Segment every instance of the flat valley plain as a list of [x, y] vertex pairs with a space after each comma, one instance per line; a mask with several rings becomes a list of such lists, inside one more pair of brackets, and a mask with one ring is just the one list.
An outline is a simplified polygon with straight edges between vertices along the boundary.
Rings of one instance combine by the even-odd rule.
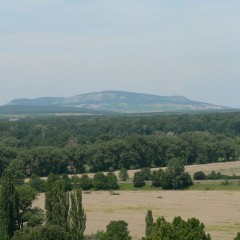
[[[95, 233], [99, 230], [105, 230], [108, 223], [112, 220], [125, 220], [129, 225], [129, 231], [134, 240], [141, 239], [145, 233], [145, 217], [147, 210], [151, 209], [155, 219], [161, 216], [165, 217], [169, 222], [176, 216], [180, 216], [184, 219], [195, 217], [205, 224], [207, 232], [211, 234], [212, 240], [233, 240], [237, 233], [240, 232], [240, 191], [223, 190], [219, 191], [215, 190], [187, 190], [179, 191], [149, 190], [144, 191], [140, 190], [138, 191], [116, 191], [120, 195], [111, 195], [109, 191], [101, 191], [83, 192], [83, 206], [87, 215], [87, 225], [85, 234]], [[240, 161], [234, 161], [236, 162], [214, 163], [210, 164], [186, 166], [185, 170], [192, 175], [197, 171], [202, 171], [209, 173], [214, 170], [223, 174], [230, 175], [235, 174], [240, 176]], [[45, 195], [41, 193], [33, 204], [44, 209]], [[136, 170], [130, 170], [129, 174], [131, 178]], [[92, 177], [94, 174], [88, 174]]]
[[[99, 230], [105, 230], [107, 224], [112, 220], [125, 220], [129, 225], [130, 233], [134, 240], [140, 239], [144, 236], [145, 226], [145, 216], [148, 209], [152, 210], [155, 219], [161, 215], [170, 221], [176, 216], [180, 216], [184, 219], [195, 217], [205, 224], [207, 232], [211, 234], [212, 240], [233, 240], [236, 235], [240, 230], [240, 191], [192, 191], [188, 190], [182, 191], [159, 191], [119, 191], [119, 195], [112, 195], [107, 191], [94, 191], [90, 193], [83, 193], [83, 204], [87, 217], [87, 226], [85, 234], [95, 233]], [[34, 203], [34, 206], [38, 206], [44, 209], [44, 200], [45, 196], [41, 193], [38, 198]]]

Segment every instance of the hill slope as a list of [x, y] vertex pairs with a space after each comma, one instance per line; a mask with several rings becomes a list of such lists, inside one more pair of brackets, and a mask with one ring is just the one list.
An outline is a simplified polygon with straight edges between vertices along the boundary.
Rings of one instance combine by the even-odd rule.
[[58, 98], [51, 98], [51, 97], [32, 99], [15, 99], [8, 103], [8, 105], [22, 105], [41, 106], [76, 107], [88, 109], [103, 110], [113, 111], [118, 112], [135, 113], [173, 111], [179, 111], [202, 110], [223, 110], [227, 108], [211, 104], [193, 101], [186, 98], [182, 96], [161, 96], [148, 94], [138, 93], [119, 91], [104, 91], [102, 92], [98, 92], [82, 94], [73, 97], [67, 98], [60, 97]]

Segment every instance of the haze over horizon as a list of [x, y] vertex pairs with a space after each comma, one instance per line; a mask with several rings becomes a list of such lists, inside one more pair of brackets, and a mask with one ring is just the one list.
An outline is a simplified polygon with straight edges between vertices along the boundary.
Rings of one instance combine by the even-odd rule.
[[240, 34], [238, 30], [240, 21], [240, 2], [236, 0], [202, 1], [131, 0], [103, 0], [84, 1], [68, 0], [38, 0], [34, 1], [26, 0], [21, 1], [13, 0], [0, 3], [0, 106], [15, 98], [60, 97], [68, 97], [84, 93], [111, 90], [115, 90], [154, 94], [162, 96], [182, 95], [192, 100], [233, 107], [240, 106], [240, 78]]

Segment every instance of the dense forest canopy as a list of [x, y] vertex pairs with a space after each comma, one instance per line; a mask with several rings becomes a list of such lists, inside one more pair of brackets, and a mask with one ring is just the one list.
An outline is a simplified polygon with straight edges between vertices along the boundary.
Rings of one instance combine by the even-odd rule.
[[0, 176], [6, 167], [10, 165], [21, 174], [25, 176], [36, 174], [40, 176], [46, 176], [50, 173], [76, 173], [92, 171], [96, 172], [105, 170], [125, 168], [129, 169], [160, 166], [166, 166], [169, 160], [173, 158], [179, 158], [184, 160], [186, 164], [236, 160], [239, 159], [240, 131], [240, 112], [216, 113], [157, 115], [124, 115], [80, 116], [54, 116], [50, 117], [22, 118], [15, 122], [11, 122], [5, 118], [0, 119]]

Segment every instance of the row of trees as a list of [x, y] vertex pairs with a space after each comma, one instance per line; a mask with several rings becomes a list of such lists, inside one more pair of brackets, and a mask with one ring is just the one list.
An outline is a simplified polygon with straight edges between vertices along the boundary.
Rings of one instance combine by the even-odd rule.
[[143, 240], [155, 240], [159, 239], [164, 240], [181, 240], [185, 239], [190, 240], [211, 240], [211, 239], [210, 235], [205, 233], [205, 228], [204, 224], [199, 221], [198, 219], [194, 218], [189, 219], [186, 221], [184, 220], [180, 217], [175, 217], [172, 222], [172, 223], [166, 221], [165, 218], [161, 217], [156, 220], [156, 222], [153, 221], [152, 211], [150, 209], [147, 213], [145, 220], [146, 222], [146, 238], [143, 238]]
[[209, 180], [226, 179], [240, 179], [240, 176], [234, 174], [230, 176], [228, 175], [221, 174], [220, 172], [211, 171], [211, 173], [210, 174], [206, 174], [202, 171], [197, 171], [199, 172], [195, 172], [193, 176], [194, 180]]
[[[185, 172], [184, 167], [184, 163], [179, 159], [171, 159], [165, 171], [161, 169], [151, 172], [150, 168], [144, 168], [139, 171], [134, 173], [133, 182], [134, 187], [142, 187], [147, 183], [144, 181], [152, 181], [152, 187], [161, 187], [164, 189], [181, 189], [189, 187], [193, 184], [192, 180], [189, 174]], [[75, 188], [79, 188], [83, 190], [88, 190], [92, 189], [99, 190], [113, 190], [119, 188], [118, 179], [114, 172], [110, 171], [106, 175], [101, 172], [95, 173], [92, 179], [86, 174], [84, 174], [80, 177], [76, 176], [76, 175], [69, 178], [65, 173], [61, 178], [65, 183], [66, 189], [70, 191]], [[38, 176], [34, 175], [30, 178], [29, 185], [39, 192], [44, 192], [47, 190], [47, 186], [44, 180], [41, 180]], [[124, 181], [128, 180], [128, 174], [126, 169], [122, 168], [119, 172], [118, 176], [120, 181]]]
[[0, 176], [7, 166], [11, 166], [17, 171], [24, 176], [30, 176], [33, 174], [40, 176], [47, 176], [51, 173], [57, 174], [68, 173], [77, 173], [107, 171], [110, 169], [114, 170], [122, 168], [131, 169], [150, 167], [166, 166], [168, 162], [171, 158], [179, 158], [185, 161], [185, 164], [204, 163], [234, 160], [238, 159], [239, 153], [239, 147], [237, 141], [229, 137], [222, 135], [214, 135], [207, 132], [192, 132], [178, 135], [171, 133], [148, 136], [132, 136], [119, 139], [91, 144], [71, 146], [63, 148], [45, 147], [40, 147], [28, 149], [21, 149], [0, 145]]
[[[66, 174], [59, 176], [61, 175], [55, 175], [55, 179], [56, 178], [60, 179], [65, 182], [65, 187], [67, 191], [70, 191], [74, 189], [91, 190], [89, 189], [102, 190], [112, 190], [117, 189], [119, 188], [117, 176], [112, 172], [107, 173], [107, 175], [101, 172], [95, 173], [93, 178], [90, 178], [87, 174], [83, 174], [81, 177], [75, 176], [74, 176], [70, 178]], [[38, 192], [46, 192], [48, 189], [47, 181], [39, 178], [38, 176], [34, 175], [32, 175], [28, 183], [29, 187], [30, 186]]]
[[179, 159], [171, 159], [168, 163], [167, 167], [165, 171], [161, 169], [151, 172], [149, 168], [144, 168], [134, 174], [133, 183], [135, 187], [141, 187], [145, 185], [145, 181], [147, 180], [151, 180], [152, 182], [152, 186], [157, 187], [162, 187], [162, 189], [182, 189], [187, 188], [193, 184], [191, 177], [184, 169], [184, 163]]

